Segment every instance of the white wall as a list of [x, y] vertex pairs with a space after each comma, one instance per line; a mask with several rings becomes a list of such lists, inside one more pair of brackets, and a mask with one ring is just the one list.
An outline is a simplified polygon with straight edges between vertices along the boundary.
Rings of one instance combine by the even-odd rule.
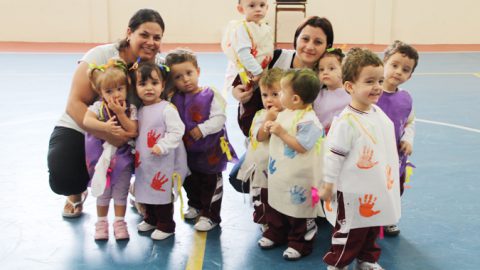
[[[124, 36], [129, 18], [139, 8], [149, 7], [159, 11], [166, 23], [165, 43], [218, 43], [221, 38], [222, 27], [231, 19], [240, 17], [235, 8], [237, 0], [19, 0], [0, 0], [0, 41], [57, 42], [89, 42], [100, 43], [114, 41]], [[316, 15], [328, 17], [334, 26], [335, 43], [386, 44], [396, 39], [415, 44], [480, 44], [480, 17], [477, 13], [480, 9], [480, 0], [458, 0], [454, 2], [443, 0], [308, 0], [307, 15]], [[283, 12], [279, 14], [279, 26], [278, 42], [292, 42], [294, 30], [303, 17], [301, 13]], [[274, 18], [273, 0], [270, 0], [270, 8], [267, 19], [273, 26]]]

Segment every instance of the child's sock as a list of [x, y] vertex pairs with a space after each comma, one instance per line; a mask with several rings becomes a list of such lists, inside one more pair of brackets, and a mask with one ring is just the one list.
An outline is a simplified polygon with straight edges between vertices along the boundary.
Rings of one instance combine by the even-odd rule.
[[124, 217], [120, 217], [116, 216], [115, 215], [114, 222], [119, 221], [124, 221]]
[[97, 220], [98, 222], [103, 221], [107, 221], [107, 216], [102, 216], [104, 217], [98, 217]]

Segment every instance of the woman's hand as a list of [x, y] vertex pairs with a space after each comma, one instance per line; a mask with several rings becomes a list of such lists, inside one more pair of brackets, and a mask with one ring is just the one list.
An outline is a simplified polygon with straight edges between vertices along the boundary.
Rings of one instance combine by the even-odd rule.
[[253, 94], [253, 88], [250, 88], [250, 90], [247, 86], [240, 84], [239, 84], [232, 89], [232, 93], [233, 97], [241, 103], [243, 104], [248, 102], [251, 98]]

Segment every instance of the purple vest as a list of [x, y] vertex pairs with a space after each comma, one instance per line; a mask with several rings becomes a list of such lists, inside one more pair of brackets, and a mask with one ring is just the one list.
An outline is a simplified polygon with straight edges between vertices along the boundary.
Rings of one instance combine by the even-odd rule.
[[[397, 92], [393, 93], [384, 92], [377, 103], [377, 105], [381, 108], [394, 124], [394, 128], [397, 145], [397, 149], [399, 149], [400, 141], [401, 138], [404, 133], [405, 127], [407, 123], [408, 118], [412, 110], [412, 99], [410, 95], [407, 91], [400, 89], [399, 88]], [[400, 163], [400, 175], [405, 174], [405, 169], [408, 156], [403, 153], [398, 151]]]
[[[189, 133], [190, 130], [209, 119], [212, 102], [215, 94], [211, 88], [204, 88], [201, 92], [194, 94], [184, 93], [178, 92], [174, 94], [171, 101], [177, 108], [181, 118], [185, 125], [185, 133], [183, 139], [187, 153], [188, 166], [193, 171], [209, 174], [218, 173], [225, 170], [228, 159], [226, 154], [222, 152], [221, 144], [222, 136], [226, 142], [228, 142], [225, 125], [222, 130], [214, 134], [211, 134], [197, 141], [193, 140]], [[231, 144], [227, 143], [232, 156], [232, 162], [237, 160], [235, 152]]]
[[[133, 172], [133, 163], [134, 157], [132, 153], [132, 148], [129, 144], [125, 144], [118, 148], [110, 163], [109, 172], [110, 170], [110, 185], [112, 185], [118, 181], [118, 177], [126, 170]], [[85, 141], [85, 147], [86, 163], [88, 171], [90, 178], [93, 177], [95, 166], [97, 162], [103, 151], [103, 145], [104, 141], [86, 132]], [[108, 121], [109, 117], [107, 111], [108, 110], [106, 106], [103, 106], [102, 112], [104, 117], [98, 120], [103, 121]], [[127, 109], [127, 116], [131, 115], [130, 114], [128, 109]], [[113, 111], [109, 113], [113, 116]], [[127, 108], [131, 105], [127, 104]]]

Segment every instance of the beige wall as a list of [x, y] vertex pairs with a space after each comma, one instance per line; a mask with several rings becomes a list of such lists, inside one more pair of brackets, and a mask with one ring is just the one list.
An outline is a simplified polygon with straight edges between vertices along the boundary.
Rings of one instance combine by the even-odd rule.
[[[237, 0], [70, 0], [0, 0], [0, 41], [59, 42], [109, 42], [124, 37], [129, 17], [139, 8], [148, 7], [159, 11], [166, 23], [165, 43], [218, 43], [221, 38], [222, 27], [231, 19], [240, 17], [235, 8]], [[443, 0], [308, 0], [307, 15], [316, 15], [328, 17], [334, 26], [336, 43], [386, 44], [396, 39], [415, 44], [480, 44], [480, 17], [477, 13], [480, 9], [480, 0], [458, 0], [454, 2]], [[282, 12], [279, 16], [278, 42], [291, 42], [295, 28], [303, 18], [302, 13]], [[274, 20], [274, 8], [272, 0], [267, 20], [273, 24]]]

